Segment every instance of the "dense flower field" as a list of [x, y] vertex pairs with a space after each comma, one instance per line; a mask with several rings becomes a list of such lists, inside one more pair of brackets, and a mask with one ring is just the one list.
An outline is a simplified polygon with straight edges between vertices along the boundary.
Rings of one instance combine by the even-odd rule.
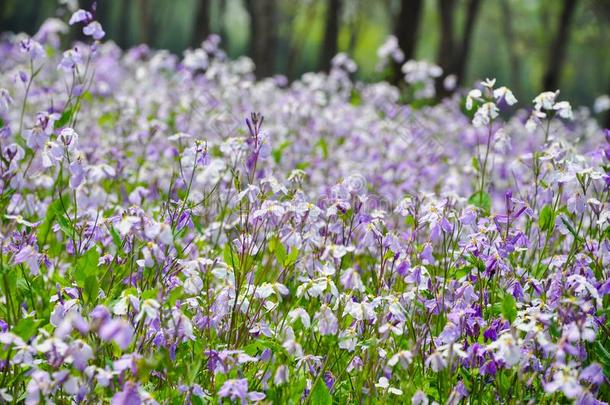
[[214, 36], [182, 58], [142, 46], [123, 53], [112, 43], [103, 43], [103, 28], [81, 9], [69, 22], [81, 26], [90, 40], [63, 52], [58, 43], [66, 24], [49, 19], [34, 37], [10, 36], [0, 45], [0, 239], [0, 402], [217, 403], [221, 401], [291, 403], [564, 403], [596, 404], [609, 398], [610, 365], [610, 206], [610, 132], [601, 129], [585, 109], [572, 109], [559, 93], [545, 92], [529, 103], [490, 79], [437, 105], [428, 102], [438, 68], [424, 62], [408, 62], [404, 69], [410, 88], [405, 94], [386, 83], [362, 84], [349, 78], [357, 66], [343, 54], [335, 57], [330, 74], [312, 73], [289, 85], [281, 77], [255, 81], [249, 59], [227, 60]]

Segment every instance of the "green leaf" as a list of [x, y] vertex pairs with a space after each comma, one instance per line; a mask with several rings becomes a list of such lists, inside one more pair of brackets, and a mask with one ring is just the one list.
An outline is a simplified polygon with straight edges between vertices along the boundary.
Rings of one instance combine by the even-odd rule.
[[56, 121], [54, 125], [55, 128], [60, 128], [66, 126], [70, 121], [72, 117], [74, 111], [74, 107], [71, 107], [63, 111], [62, 115], [60, 116], [59, 120]]
[[328, 152], [328, 145], [325, 140], [324, 138], [320, 138], [316, 145], [318, 147], [321, 149], [323, 158], [325, 159], [328, 158], [329, 153]]
[[[562, 222], [577, 241], [581, 242], [585, 242], [584, 241], [578, 234], [571, 224], [562, 216], [560, 216], [560, 218]], [[610, 231], [610, 228], [607, 228], [606, 232]]]
[[489, 213], [491, 209], [491, 198], [488, 193], [484, 192], [476, 192], [469, 198], [468, 203], [482, 210], [486, 213]]
[[332, 397], [323, 379], [324, 378], [318, 378], [315, 384], [312, 389], [311, 394], [311, 403], [317, 405], [332, 405], [333, 401], [332, 402]]
[[82, 288], [86, 288], [87, 285], [91, 286], [92, 281], [87, 279], [93, 276], [93, 277], [97, 276], [97, 272], [99, 268], [98, 263], [100, 259], [100, 255], [95, 247], [84, 253], [76, 262], [76, 269], [74, 272], [74, 279], [77, 285]]
[[236, 267], [240, 265], [239, 258], [237, 255], [233, 250], [229, 242], [225, 246], [223, 250], [223, 256], [224, 262], [234, 270], [236, 270]]
[[283, 152], [287, 147], [291, 145], [291, 141], [285, 141], [280, 144], [278, 148], [275, 148], [272, 152], [273, 160], [274, 158], [275, 163], [279, 164], [280, 163]]
[[298, 257], [299, 251], [296, 247], [292, 247], [289, 254], [285, 259], [283, 262], [283, 266], [288, 266], [292, 265], [297, 262], [296, 261]]
[[35, 335], [41, 322], [40, 320], [34, 320], [31, 318], [22, 318], [12, 330], [13, 334], [14, 333], [26, 341], [30, 338]]
[[74, 229], [70, 222], [65, 215], [64, 215], [60, 213], [56, 217], [57, 222], [60, 227], [60, 228], [67, 236], [72, 237], [74, 234]]
[[352, 90], [350, 99], [350, 103], [353, 105], [357, 106], [362, 104], [362, 98], [360, 93], [356, 90]]
[[415, 223], [415, 219], [413, 215], [408, 215], [405, 219], [405, 225], [409, 228], [410, 228], [414, 227]]
[[510, 294], [506, 294], [503, 299], [501, 306], [501, 312], [504, 318], [512, 324], [516, 318], [517, 313], [516, 302], [514, 297]]
[[269, 251], [274, 254], [276, 258], [280, 264], [283, 264], [287, 255], [287, 252], [281, 241], [276, 236], [271, 239], [269, 243]]
[[540, 229], [543, 231], [550, 231], [554, 228], [555, 220], [555, 214], [552, 207], [549, 205], [545, 205], [540, 212], [538, 221]]
[[122, 254], [124, 254], [122, 246], [122, 241], [120, 236], [114, 227], [111, 226], [109, 229], [111, 235], [114, 243], [117, 248], [117, 251]]
[[37, 230], [37, 240], [40, 248], [41, 248], [47, 237], [52, 228], [53, 223], [60, 212], [61, 208], [61, 201], [58, 199], [51, 203], [47, 209], [46, 215], [44, 220], [39, 226]]
[[601, 341], [597, 340], [594, 345], [595, 358], [602, 364], [604, 372], [607, 378], [610, 378], [610, 352], [602, 345]]
[[472, 164], [475, 170], [475, 171], [479, 172], [480, 171], [479, 160], [475, 157], [473, 157], [472, 160]]

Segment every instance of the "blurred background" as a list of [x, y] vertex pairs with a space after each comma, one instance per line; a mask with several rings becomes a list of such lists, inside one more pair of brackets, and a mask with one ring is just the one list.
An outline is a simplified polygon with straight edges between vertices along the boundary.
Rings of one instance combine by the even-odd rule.
[[[0, 31], [35, 33], [44, 19], [55, 16], [67, 20], [75, 6], [91, 10], [95, 3], [97, 21], [101, 22], [108, 38], [125, 49], [141, 43], [180, 54], [186, 49], [198, 47], [211, 32], [220, 35], [223, 47], [232, 59], [246, 54], [254, 60], [258, 78], [280, 74], [292, 81], [304, 72], [329, 69], [331, 58], [338, 52], [345, 52], [358, 63], [357, 77], [363, 81], [387, 80], [401, 85], [400, 64], [391, 62], [381, 70], [378, 65], [378, 51], [391, 34], [395, 36], [406, 60], [423, 59], [441, 66], [444, 73], [437, 80], [437, 92], [449, 93], [441, 84], [447, 75], [458, 86], [470, 87], [475, 80], [496, 76], [498, 83], [510, 87], [521, 101], [531, 99], [542, 90], [562, 89], [562, 97], [577, 105], [593, 106], [595, 98], [610, 93], [610, 0], [96, 0], [0, 0]], [[78, 39], [80, 34], [73, 26], [69, 39]]]

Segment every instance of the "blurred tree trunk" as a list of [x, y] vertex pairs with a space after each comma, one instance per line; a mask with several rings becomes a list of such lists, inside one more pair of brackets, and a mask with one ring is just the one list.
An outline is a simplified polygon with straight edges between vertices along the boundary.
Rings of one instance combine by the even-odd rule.
[[[423, 0], [401, 0], [400, 12], [395, 24], [394, 34], [398, 40], [398, 44], [404, 55], [404, 62], [414, 58], [417, 41], [422, 9], [423, 9]], [[402, 76], [401, 69], [402, 63], [393, 62], [392, 82], [397, 85], [400, 81]]]
[[154, 30], [151, 9], [151, 0], [139, 0], [138, 9], [139, 7], [139, 17], [140, 19], [139, 24], [140, 36], [139, 41], [144, 44], [153, 45], [152, 43]]
[[549, 52], [549, 57], [546, 64], [547, 68], [543, 78], [543, 89], [550, 91], [556, 90], [559, 84], [561, 69], [565, 58], [566, 50], [569, 39], [570, 27], [576, 6], [576, 0], [564, 0], [556, 35], [553, 40]]
[[503, 30], [506, 42], [507, 49], [510, 67], [510, 87], [515, 94], [520, 94], [521, 66], [518, 53], [515, 46], [516, 40], [512, 22], [512, 12], [508, 0], [501, 0], [501, 9], [503, 16]]
[[251, 18], [250, 29], [250, 54], [256, 66], [255, 71], [257, 77], [262, 78], [274, 75], [275, 59], [275, 52], [276, 38], [274, 29], [275, 27], [275, 16], [276, 12], [275, 5], [275, 0], [247, 0], [246, 4]]
[[222, 40], [222, 47], [227, 53], [229, 49], [229, 41], [227, 32], [225, 24], [226, 11], [226, 7], [227, 1], [225, 0], [219, 0], [218, 17], [218, 28], [217, 28]]
[[355, 57], [355, 51], [359, 38], [360, 34], [360, 30], [361, 24], [360, 19], [350, 24], [351, 26], [349, 33], [349, 39], [348, 44], [347, 53], [353, 60]]
[[[129, 31], [131, 15], [131, 10], [130, 3], [123, 6], [119, 5], [122, 9], [119, 14], [119, 18], [117, 34], [117, 43], [121, 48], [126, 49], [131, 45], [130, 40], [130, 33]], [[115, 6], [116, 2], [112, 4]]]
[[456, 59], [455, 73], [457, 76], [457, 85], [459, 86], [464, 78], [469, 54], [472, 43], [472, 38], [476, 21], [479, 13], [481, 1], [479, 0], [470, 0], [468, 4], [466, 19], [458, 55]]
[[194, 48], [200, 47], [202, 42], [206, 39], [211, 32], [210, 27], [210, 12], [211, 0], [197, 0], [196, 7], [197, 7], [196, 16], [193, 23], [191, 42], [191, 46]]
[[437, 63], [443, 70], [443, 74], [437, 79], [436, 88], [437, 96], [445, 95], [445, 91], [443, 85], [443, 81], [448, 75], [452, 74], [455, 48], [454, 30], [453, 26], [455, 10], [455, 2], [452, 0], [438, 0], [440, 23], [440, 39], [437, 56]]
[[447, 76], [456, 75], [456, 90], [462, 82], [465, 74], [474, 29], [480, 10], [481, 0], [469, 0], [467, 5], [464, 25], [461, 37], [457, 41], [454, 28], [455, 16], [455, 0], [438, 0], [440, 20], [440, 31], [441, 37], [437, 57], [437, 64], [443, 69], [443, 73], [437, 80], [436, 85], [437, 97], [440, 98], [449, 94], [455, 89], [444, 89], [444, 81]]
[[337, 54], [338, 48], [338, 41], [340, 22], [341, 4], [341, 0], [328, 0], [327, 3], [325, 32], [319, 59], [319, 69], [323, 71], [328, 71], [330, 70], [332, 58]]
[[[299, 11], [297, 6], [292, 10], [294, 14], [291, 18], [291, 23], [290, 25], [291, 29], [288, 54], [287, 56], [286, 73], [287, 78], [291, 81], [297, 77], [298, 73], [299, 64], [304, 45], [307, 40], [311, 30], [308, 30], [304, 33], [300, 32], [298, 25], [293, 23], [296, 19], [296, 15]], [[315, 0], [305, 7], [306, 11], [305, 21], [314, 21], [318, 10], [317, 3]], [[293, 4], [297, 4], [295, 1]]]

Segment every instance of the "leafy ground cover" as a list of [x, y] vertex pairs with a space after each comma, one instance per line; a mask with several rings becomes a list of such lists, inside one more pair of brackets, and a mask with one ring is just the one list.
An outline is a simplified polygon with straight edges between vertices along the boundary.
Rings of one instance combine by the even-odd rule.
[[562, 403], [598, 404], [609, 398], [610, 187], [610, 133], [597, 125], [586, 108], [574, 109], [556, 92], [544, 92], [529, 103], [491, 79], [438, 104], [429, 103], [438, 69], [431, 64], [410, 62], [404, 70], [410, 86], [405, 95], [386, 83], [363, 84], [350, 80], [356, 65], [344, 55], [335, 56], [330, 74], [310, 73], [290, 85], [279, 77], [255, 81], [249, 59], [227, 60], [214, 36], [181, 58], [143, 46], [124, 52], [103, 40], [103, 28], [81, 9], [71, 19], [90, 39], [63, 52], [58, 45], [65, 23], [49, 19], [34, 37], [10, 36], [0, 46], [0, 222], [0, 401], [115, 404], [252, 402], [295, 403]]

